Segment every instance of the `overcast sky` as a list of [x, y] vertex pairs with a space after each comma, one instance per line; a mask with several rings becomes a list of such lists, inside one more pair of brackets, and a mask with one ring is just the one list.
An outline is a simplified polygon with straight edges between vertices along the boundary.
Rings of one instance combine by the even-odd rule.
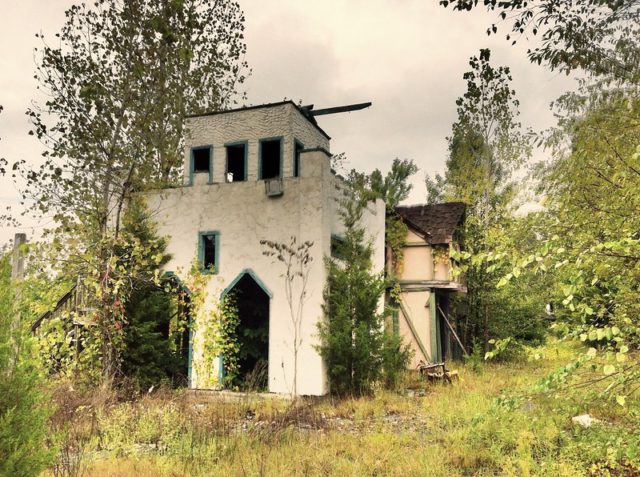
[[[277, 101], [288, 98], [321, 108], [368, 101], [374, 102], [371, 108], [353, 113], [318, 117], [319, 124], [332, 138], [332, 153], [346, 152], [350, 166], [366, 172], [376, 168], [386, 171], [394, 157], [413, 159], [420, 168], [409, 203], [425, 202], [424, 174], [442, 172], [446, 156], [446, 138], [455, 119], [455, 99], [464, 93], [463, 73], [468, 70], [468, 59], [482, 48], [491, 48], [493, 64], [510, 66], [521, 105], [522, 123], [539, 130], [554, 124], [549, 103], [574, 85], [569, 79], [527, 62], [524, 45], [512, 47], [500, 35], [488, 37], [485, 30], [495, 17], [485, 12], [461, 13], [440, 7], [437, 0], [239, 0], [246, 17], [247, 58], [252, 74], [245, 85], [249, 105]], [[64, 11], [75, 1], [63, 0], [0, 0], [0, 103], [5, 109], [0, 115], [0, 156], [12, 162], [19, 159], [32, 160], [40, 155], [42, 148], [38, 141], [27, 134], [29, 127], [24, 111], [36, 96], [33, 49], [38, 43], [33, 34], [41, 31], [50, 38], [58, 32], [64, 20]], [[0, 208], [11, 204], [17, 209], [18, 194], [10, 179], [0, 177]], [[3, 228], [0, 232], [0, 246], [18, 230]], [[43, 223], [19, 230], [36, 236]]]

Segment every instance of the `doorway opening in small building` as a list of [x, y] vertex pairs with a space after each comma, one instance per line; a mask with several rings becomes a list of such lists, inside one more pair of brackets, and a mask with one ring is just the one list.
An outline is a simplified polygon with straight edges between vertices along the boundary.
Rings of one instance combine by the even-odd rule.
[[238, 322], [236, 330], [236, 335], [238, 347], [237, 362], [238, 366], [237, 373], [231, 384], [243, 390], [253, 390], [260, 391], [267, 390], [268, 386], [269, 332], [269, 315], [270, 295], [251, 272], [243, 272], [225, 292], [225, 295], [232, 296], [238, 313]]
[[447, 290], [435, 290], [438, 342], [438, 352], [440, 359], [446, 361], [457, 360], [461, 360], [463, 356], [463, 351], [457, 341], [457, 337], [453, 333], [459, 334], [458, 330], [458, 323], [452, 319], [451, 312], [455, 305], [455, 293]]

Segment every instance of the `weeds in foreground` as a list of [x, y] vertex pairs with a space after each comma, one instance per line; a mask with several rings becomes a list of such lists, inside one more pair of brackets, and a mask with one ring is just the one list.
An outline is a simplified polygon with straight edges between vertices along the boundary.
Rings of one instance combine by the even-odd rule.
[[[460, 381], [454, 385], [428, 384], [414, 376], [407, 376], [404, 385], [415, 390], [409, 397], [402, 392], [379, 391], [373, 397], [308, 399], [295, 402], [244, 397], [234, 400], [224, 400], [220, 397], [204, 398], [184, 392], [162, 392], [126, 402], [105, 401], [94, 413], [95, 428], [89, 427], [91, 414], [76, 412], [73, 418], [81, 422], [80, 429], [92, 430], [93, 439], [86, 441], [82, 457], [85, 464], [78, 475], [115, 477], [249, 475], [397, 475], [407, 476], [492, 475], [522, 476], [637, 475], [640, 438], [634, 424], [640, 416], [639, 399], [630, 400], [624, 408], [613, 403], [590, 400], [584, 390], [569, 396], [533, 396], [511, 408], [501, 405], [497, 398], [506, 391], [528, 393], [533, 384], [566, 361], [572, 350], [554, 344], [546, 349], [542, 358], [517, 364], [485, 364], [481, 373], [474, 372], [472, 366], [459, 365]], [[602, 425], [584, 429], [571, 424], [571, 416], [587, 412], [602, 420]]]

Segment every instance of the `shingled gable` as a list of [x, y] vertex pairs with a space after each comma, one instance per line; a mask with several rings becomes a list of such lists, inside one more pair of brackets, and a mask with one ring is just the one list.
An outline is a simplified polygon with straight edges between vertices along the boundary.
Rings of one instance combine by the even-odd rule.
[[410, 227], [423, 234], [430, 244], [444, 244], [449, 243], [453, 240], [453, 236], [456, 229], [463, 221], [466, 207], [465, 203], [457, 202], [451, 202], [447, 203], [426, 205], [404, 206], [395, 207], [396, 212]]

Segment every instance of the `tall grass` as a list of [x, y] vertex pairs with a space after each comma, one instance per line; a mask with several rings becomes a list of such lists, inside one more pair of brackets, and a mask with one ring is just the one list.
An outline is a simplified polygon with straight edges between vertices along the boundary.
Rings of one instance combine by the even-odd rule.
[[[413, 393], [380, 391], [372, 397], [335, 400], [331, 398], [301, 400], [294, 402], [243, 397], [235, 400], [216, 398], [202, 399], [184, 392], [162, 392], [129, 402], [109, 402], [96, 411], [94, 436], [91, 449], [84, 453], [87, 464], [82, 476], [156, 476], [353, 475], [444, 476], [467, 475], [483, 476], [504, 475], [523, 476], [638, 475], [640, 468], [628, 449], [640, 445], [640, 438], [634, 424], [640, 414], [637, 396], [626, 408], [588, 399], [585, 390], [560, 394], [530, 395], [533, 383], [568, 360], [572, 352], [567, 346], [554, 344], [544, 349], [545, 359], [517, 364], [486, 364], [480, 367], [459, 365], [460, 380], [452, 385], [428, 384], [414, 375], [406, 379], [403, 389], [412, 388]], [[573, 426], [571, 416], [588, 411], [606, 423], [586, 429]], [[521, 396], [510, 406], [501, 405], [497, 398], [505, 392]]]

